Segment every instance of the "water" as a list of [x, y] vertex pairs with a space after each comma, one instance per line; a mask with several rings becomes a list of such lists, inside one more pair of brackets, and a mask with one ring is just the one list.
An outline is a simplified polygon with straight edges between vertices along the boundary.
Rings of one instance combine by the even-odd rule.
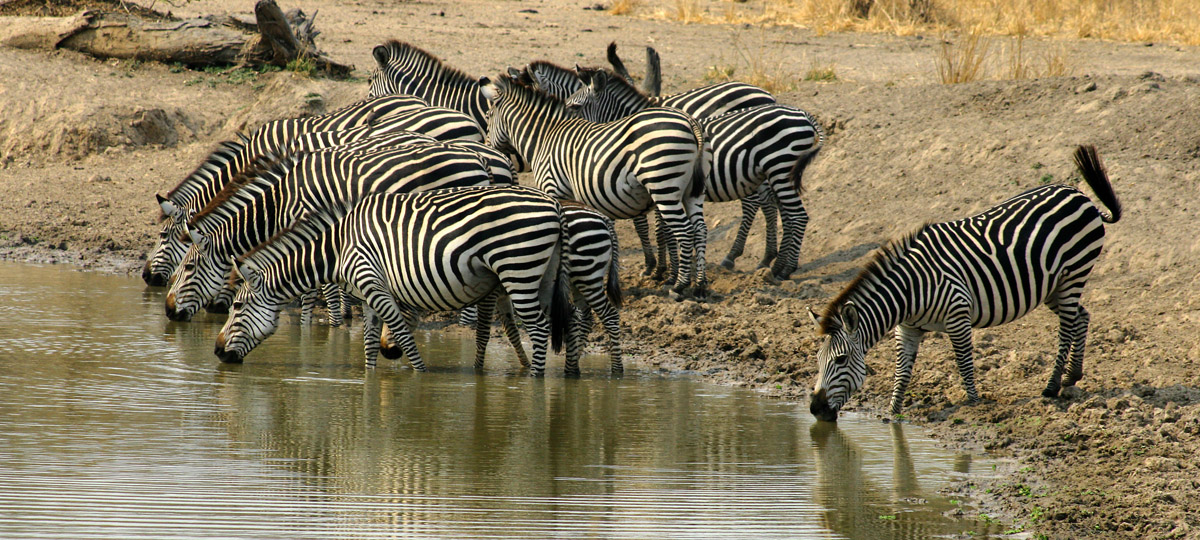
[[190, 323], [170, 323], [163, 315], [162, 292], [146, 290], [139, 279], [83, 272], [67, 267], [0, 264], [0, 538], [862, 538], [925, 538], [982, 529], [979, 523], [942, 517], [953, 505], [936, 494], [949, 480], [983, 466], [939, 448], [917, 429], [845, 415], [836, 428], [814, 424], [803, 405], [767, 399], [747, 391], [632, 369], [622, 377], [611, 377], [604, 356], [585, 357], [581, 379], [562, 378], [561, 357], [552, 359], [545, 379], [531, 379], [517, 370], [504, 339], [494, 339], [484, 373], [472, 371], [473, 344], [467, 331], [422, 331], [417, 338], [431, 371], [422, 374], [384, 359], [376, 371], [362, 368], [361, 328], [300, 327], [286, 313], [280, 331], [247, 357], [244, 365], [221, 365], [211, 352], [222, 318], [202, 315]]

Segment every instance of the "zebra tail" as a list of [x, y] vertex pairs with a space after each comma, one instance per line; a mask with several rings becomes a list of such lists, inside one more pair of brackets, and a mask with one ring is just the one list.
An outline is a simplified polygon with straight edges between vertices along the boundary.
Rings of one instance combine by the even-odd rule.
[[567, 333], [572, 313], [570, 286], [565, 266], [560, 264], [554, 283], [550, 309], [551, 341], [552, 348], [555, 353], [561, 352]]
[[615, 73], [624, 79], [632, 85], [634, 81], [617, 53], [617, 46], [614, 40], [608, 46], [606, 50], [607, 59], [612, 66]]
[[823, 146], [825, 136], [822, 129], [816, 119], [812, 118], [811, 114], [804, 113], [809, 117], [814, 130], [814, 136], [815, 140], [813, 146], [800, 153], [797, 157], [789, 174], [789, 179], [798, 195], [803, 193], [802, 177], [805, 170], [808, 165], [816, 156]]
[[698, 145], [699, 154], [694, 164], [690, 194], [693, 197], [700, 197], [705, 195], [705, 180], [710, 171], [713, 153], [711, 142], [705, 136], [703, 127], [694, 119], [689, 115], [688, 117]]
[[1074, 160], [1085, 180], [1096, 196], [1112, 214], [1106, 215], [1101, 211], [1102, 220], [1106, 223], [1114, 223], [1120, 220], [1122, 212], [1122, 207], [1116, 196], [1103, 165], [1094, 146], [1090, 145], [1080, 145], [1074, 153]]
[[606, 220], [610, 236], [611, 248], [611, 257], [608, 270], [605, 293], [611, 304], [618, 309], [622, 308], [623, 298], [620, 285], [619, 268], [619, 249], [618, 240], [613, 221]]

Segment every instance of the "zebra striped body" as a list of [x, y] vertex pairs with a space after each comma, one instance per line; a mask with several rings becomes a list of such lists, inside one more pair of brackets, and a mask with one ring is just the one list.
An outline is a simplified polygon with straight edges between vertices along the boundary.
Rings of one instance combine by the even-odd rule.
[[434, 140], [447, 141], [467, 141], [482, 142], [484, 133], [474, 121], [460, 112], [440, 107], [426, 107], [397, 114], [368, 124], [346, 129], [302, 133], [290, 140], [284, 148], [285, 153], [313, 151], [349, 143], [368, 137], [381, 134], [406, 132], [420, 134]]
[[[1089, 274], [1100, 253], [1104, 238], [1104, 224], [1118, 221], [1121, 209], [1093, 147], [1080, 147], [1074, 157], [1088, 185], [1113, 215], [1103, 215], [1087, 196], [1072, 186], [1052, 185], [1031, 189], [973, 217], [922, 226], [918, 231], [881, 249], [858, 277], [829, 305], [823, 317], [813, 316], [826, 336], [818, 353], [818, 377], [809, 409], [819, 419], [833, 421], [849, 395], [861, 386], [866, 375], [865, 352], [895, 327], [897, 355], [891, 411], [899, 415], [920, 341], [927, 331], [945, 331], [950, 336], [968, 399], [973, 403], [979, 400], [974, 381], [971, 330], [1011, 322], [1043, 303], [1059, 316], [1059, 346], [1056, 364], [1042, 395], [1056, 397], [1062, 385], [1070, 386], [1082, 378], [1083, 357], [1089, 314], [1079, 301]], [[1061, 380], [1069, 356], [1070, 366], [1066, 381]]]
[[187, 250], [183, 240], [186, 222], [224, 188], [235, 175], [263, 155], [280, 152], [290, 140], [299, 134], [307, 132], [341, 130], [381, 121], [391, 116], [427, 107], [424, 102], [411, 96], [388, 96], [384, 98], [362, 101], [320, 116], [272, 121], [265, 124], [248, 137], [242, 135], [239, 140], [223, 142], [204, 162], [165, 197], [157, 197], [164, 216], [170, 219], [160, 234], [160, 242], [147, 258], [148, 262], [142, 276], [149, 285], [164, 286]]
[[[232, 268], [230, 260], [265, 241], [305, 211], [329, 208], [343, 208], [366, 194], [380, 191], [403, 192], [463, 186], [489, 185], [492, 178], [484, 161], [473, 151], [455, 147], [452, 143], [436, 142], [384, 148], [372, 151], [347, 151], [340, 147], [326, 151], [286, 157], [249, 177], [230, 185], [228, 191], [195, 216], [189, 224], [192, 242], [183, 269], [166, 297], [166, 314], [173, 320], [189, 320], [216, 292], [225, 283]], [[375, 139], [367, 139], [352, 144], [366, 147]], [[381, 136], [386, 138], [403, 136], [390, 134]]]
[[515, 184], [516, 180], [511, 161], [507, 155], [479, 141], [455, 139], [439, 139], [421, 132], [381, 130], [373, 129], [371, 125], [346, 130], [305, 134], [294, 139], [289, 149], [290, 153], [309, 152], [331, 150], [350, 152], [371, 151], [414, 144], [429, 144], [441, 141], [458, 148], [475, 152], [486, 162], [489, 171], [497, 184]]
[[[276, 329], [279, 307], [301, 292], [334, 281], [364, 301], [364, 309], [381, 318], [397, 338], [414, 370], [426, 370], [411, 333], [409, 315], [420, 310], [440, 311], [458, 309], [504, 292], [512, 301], [514, 311], [529, 332], [533, 347], [532, 374], [542, 374], [552, 332], [557, 342], [565, 330], [566, 296], [564, 279], [558, 279], [562, 232], [561, 207], [552, 199], [535, 190], [518, 187], [485, 187], [442, 190], [411, 194], [372, 194], [362, 198], [341, 220], [324, 211], [311, 213], [288, 231], [244, 257], [238, 267], [247, 282], [217, 339], [216, 354], [224, 362], [240, 362], [247, 353]], [[374, 335], [364, 335], [368, 366], [373, 366], [378, 345], [378, 325], [370, 325]]]
[[703, 182], [707, 160], [703, 158], [706, 147], [698, 126], [686, 115], [674, 109], [652, 108], [612, 123], [598, 124], [572, 116], [559, 100], [523, 85], [505, 75], [496, 81], [480, 80], [492, 105], [488, 142], [496, 148], [523, 156], [531, 166], [534, 184], [554, 197], [584, 202], [612, 219], [626, 219], [641, 215], [653, 208], [660, 213], [680, 247], [680, 259], [673, 291], [680, 294], [693, 278], [691, 264], [695, 262], [695, 292], [699, 297], [706, 294], [704, 251], [707, 239], [703, 219]]
[[[598, 315], [607, 336], [611, 372], [623, 372], [620, 343], [619, 309], [621, 304], [618, 268], [618, 244], [613, 222], [598, 212], [584, 205], [567, 201], [562, 204], [565, 235], [562, 263], [570, 282], [574, 298], [574, 308], [568, 332], [566, 360], [566, 372], [573, 375], [579, 372], [579, 359], [586, 344], [586, 337], [593, 325], [592, 314]], [[491, 302], [488, 306], [471, 306], [463, 310], [459, 319], [460, 324], [479, 328], [480, 313], [487, 309], [483, 319], [488, 320], [494, 303], [497, 313], [522, 365], [528, 365], [509, 309], [502, 303]], [[401, 352], [387, 347], [387, 339], [383, 339], [382, 351], [387, 358], [399, 358]], [[477, 358], [477, 366], [481, 365], [482, 358]], [[477, 340], [487, 337], [477, 335]]]
[[[802, 176], [807, 165], [820, 149], [822, 136], [813, 118], [806, 112], [786, 105], [772, 104], [735, 110], [714, 116], [702, 116], [708, 111], [720, 109], [722, 104], [708, 98], [719, 94], [699, 92], [680, 103], [694, 110], [713, 149], [711, 172], [706, 178], [706, 201], [711, 202], [743, 201], [743, 220], [733, 247], [722, 265], [732, 269], [735, 260], [743, 251], [746, 237], [755, 214], [764, 201], [777, 203], [783, 219], [784, 237], [780, 256], [771, 268], [777, 279], [787, 279], [798, 266], [799, 253], [809, 216], [800, 197]], [[610, 121], [649, 107], [651, 101], [622, 79], [602, 70], [579, 68], [578, 73], [583, 86], [565, 102], [586, 118], [595, 121]], [[764, 259], [764, 266], [769, 263], [775, 245], [768, 243], [768, 259]], [[773, 236], [774, 220], [768, 221], [768, 239]]]

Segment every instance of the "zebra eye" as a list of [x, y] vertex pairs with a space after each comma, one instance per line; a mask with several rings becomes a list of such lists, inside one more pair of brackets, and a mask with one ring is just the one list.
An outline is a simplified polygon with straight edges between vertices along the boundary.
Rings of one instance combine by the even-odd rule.
[[244, 303], [245, 302], [238, 301], [234, 301], [232, 304], [232, 309], [239, 310], [243, 309]]
[[165, 239], [169, 236], [169, 232], [165, 230], [159, 232], [159, 234], [160, 238]]
[[842, 366], [840, 365], [845, 365], [848, 359], [848, 355], [842, 354], [843, 355], [838, 355], [834, 357], [834, 361], [837, 365]]
[[188, 263], [184, 264], [184, 269], [187, 271], [194, 271], [195, 269], [195, 264], [193, 263]]

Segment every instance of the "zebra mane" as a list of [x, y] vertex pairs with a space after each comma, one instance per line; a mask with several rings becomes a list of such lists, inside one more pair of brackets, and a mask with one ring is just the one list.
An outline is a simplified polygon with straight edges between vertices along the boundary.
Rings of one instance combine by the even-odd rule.
[[654, 100], [645, 94], [624, 77], [607, 69], [601, 68], [595, 68], [581, 67], [579, 70], [579, 75], [582, 80], [583, 73], [587, 73], [592, 77], [601, 76], [607, 79], [606, 87], [619, 99], [624, 100], [628, 97], [636, 97], [645, 100], [648, 105], [655, 105]]
[[500, 74], [494, 82], [503, 89], [507, 91], [515, 91], [523, 97], [534, 102], [546, 102], [556, 111], [568, 117], [578, 117], [574, 113], [568, 110], [563, 99], [535, 87], [524, 84], [520, 81], [506, 74]]
[[[168, 192], [165, 198], [174, 201], [174, 197], [184, 188], [194, 185], [202, 184], [207, 176], [218, 169], [217, 161], [232, 161], [245, 146], [243, 138], [236, 141], [230, 140], [220, 142], [214, 150], [190, 173], [178, 184]], [[160, 211], [159, 222], [166, 220], [169, 216]]]
[[439, 80], [463, 84], [475, 85], [478, 79], [456, 68], [447, 65], [438, 57], [414, 45], [396, 40], [388, 40], [381, 46], [387, 51], [390, 65], [398, 64], [411, 66], [415, 68], [425, 68], [436, 74]]
[[276, 154], [272, 152], [261, 156], [239, 172], [198, 212], [189, 219], [188, 226], [193, 227], [203, 219], [221, 207], [235, 195], [259, 178], [271, 174], [280, 177], [284, 175], [294, 162], [293, 156], [288, 153]]
[[[533, 75], [536, 73], [543, 73], [553, 83], [560, 81], [573, 81], [576, 89], [582, 84], [573, 70], [559, 65], [546, 60], [536, 60], [528, 64], [521, 72], [522, 76], [518, 81], [527, 86], [535, 87], [552, 94], [549, 90], [542, 88], [538, 78]], [[564, 89], [568, 92], [575, 91]]]
[[823, 335], [830, 334], [839, 323], [837, 318], [841, 306], [855, 294], [864, 283], [885, 275], [893, 264], [901, 260], [915, 238], [927, 229], [932, 223], [925, 223], [913, 231], [891, 241], [874, 251], [871, 259], [858, 274], [826, 307], [821, 316], [820, 321], [819, 333]]
[[[290, 237], [294, 233], [315, 232], [323, 229], [334, 223], [340, 214], [331, 209], [309, 212], [296, 219], [291, 225], [284, 227], [269, 238], [251, 249], [236, 259], [234, 267], [238, 268], [245, 262], [254, 258], [261, 258], [266, 255], [257, 255], [261, 252], [271, 253], [270, 247], [280, 244], [284, 237]], [[236, 278], [231, 274], [229, 282]]]

